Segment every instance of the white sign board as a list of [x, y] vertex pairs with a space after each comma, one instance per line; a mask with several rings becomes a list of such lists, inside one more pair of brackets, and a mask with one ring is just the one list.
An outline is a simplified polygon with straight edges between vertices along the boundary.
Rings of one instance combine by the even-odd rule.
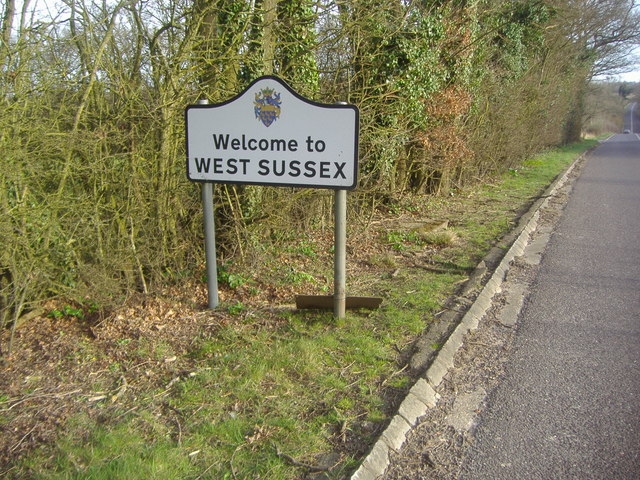
[[277, 77], [265, 76], [256, 80], [243, 92], [226, 102], [208, 105], [191, 105], [186, 108], [187, 172], [188, 179], [195, 181], [340, 189], [354, 189], [357, 181], [358, 129], [359, 111], [354, 105], [322, 104], [303, 98]]

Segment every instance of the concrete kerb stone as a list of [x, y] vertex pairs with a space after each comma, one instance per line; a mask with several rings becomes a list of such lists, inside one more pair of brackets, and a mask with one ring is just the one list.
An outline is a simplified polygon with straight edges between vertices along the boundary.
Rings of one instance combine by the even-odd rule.
[[400, 449], [406, 440], [406, 436], [412, 427], [401, 415], [395, 415], [388, 426], [383, 433], [381, 438], [386, 442], [389, 447], [397, 451]]
[[[575, 160], [563, 175], [559, 176], [545, 192], [542, 200], [534, 203], [523, 222], [518, 226], [519, 230], [509, 248], [474, 302], [426, 370], [424, 377], [419, 379], [409, 392], [401, 404], [399, 410], [356, 472], [351, 476], [351, 480], [375, 480], [384, 474], [389, 465], [389, 449], [399, 450], [406, 440], [407, 435], [416, 424], [419, 418], [425, 414], [428, 408], [436, 407], [439, 396], [435, 390], [453, 365], [454, 356], [463, 343], [465, 334], [476, 329], [480, 320], [491, 306], [493, 297], [501, 291], [501, 286], [513, 259], [523, 253], [530, 239], [530, 235], [536, 229], [539, 217], [539, 210], [545, 206], [549, 200], [566, 182], [571, 172], [586, 154], [583, 154]], [[485, 269], [497, 252], [493, 249], [478, 267]]]
[[425, 376], [428, 381], [436, 388], [437, 388], [448, 371], [453, 364], [453, 358], [449, 361], [445, 359], [439, 353], [434, 359], [431, 365], [426, 372]]
[[493, 283], [495, 283], [499, 289], [506, 275], [508, 269], [508, 265], [512, 258], [510, 249], [505, 255], [501, 264], [497, 267], [492, 276]]
[[389, 448], [384, 441], [378, 441], [374, 446], [372, 450], [361, 466], [372, 472], [379, 472], [378, 475], [386, 470], [389, 464]]
[[450, 351], [452, 358], [457, 351], [462, 345], [465, 337], [469, 330], [467, 323], [461, 322], [450, 336], [448, 340], [442, 348]]
[[427, 381], [423, 379], [419, 379], [414, 385], [410, 391], [414, 395], [429, 407], [434, 408], [437, 404], [439, 396], [432, 387]]
[[365, 467], [363, 463], [356, 471], [351, 477], [351, 480], [374, 480], [381, 475], [379, 472], [373, 472]]
[[389, 464], [389, 452], [388, 447], [384, 441], [378, 441], [373, 448], [365, 460], [351, 478], [351, 480], [374, 480], [383, 474]]
[[467, 331], [472, 331], [476, 329], [478, 327], [481, 317], [467, 316], [463, 321], [467, 329]]
[[491, 297], [500, 291], [502, 282], [503, 276], [496, 275], [491, 277], [485, 286], [483, 290]]
[[409, 425], [414, 426], [416, 425], [418, 419], [426, 413], [429, 407], [416, 396], [410, 392], [405, 398], [399, 407], [398, 414], [406, 420]]
[[480, 318], [484, 315], [486, 311], [491, 305], [492, 298], [496, 291], [499, 290], [499, 284], [495, 282], [493, 284], [494, 288], [490, 293], [485, 286], [478, 296], [475, 301], [462, 318], [461, 322], [464, 322], [467, 317]]

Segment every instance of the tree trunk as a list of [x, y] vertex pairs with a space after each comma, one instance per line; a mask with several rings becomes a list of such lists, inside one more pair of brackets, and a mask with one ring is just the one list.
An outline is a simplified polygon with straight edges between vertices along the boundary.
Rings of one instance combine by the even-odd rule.
[[263, 33], [263, 40], [262, 44], [263, 50], [263, 73], [269, 75], [274, 73], [275, 47], [276, 42], [275, 25], [277, 18], [277, 0], [264, 0], [263, 3], [264, 16]]
[[0, 36], [0, 71], [1, 73], [5, 66], [9, 63], [11, 35], [15, 13], [15, 0], [6, 0], [6, 3], [1, 27]]

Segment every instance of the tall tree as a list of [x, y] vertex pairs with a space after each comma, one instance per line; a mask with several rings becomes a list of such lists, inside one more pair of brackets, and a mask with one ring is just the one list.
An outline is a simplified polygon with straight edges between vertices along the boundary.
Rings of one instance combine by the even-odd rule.
[[12, 33], [15, 14], [16, 4], [15, 0], [6, 0], [4, 11], [2, 17], [2, 23], [0, 26], [0, 71], [2, 71], [4, 66], [6, 65], [10, 50], [11, 35]]
[[575, 86], [574, 106], [566, 124], [565, 141], [570, 142], [580, 139], [584, 117], [584, 104], [590, 80], [594, 77], [607, 74], [616, 74], [627, 70], [636, 60], [631, 54], [634, 45], [640, 44], [640, 12], [636, 0], [565, 0], [554, 3], [558, 12], [557, 20], [551, 27], [559, 29], [571, 49], [565, 49], [574, 65], [584, 69], [583, 81]]

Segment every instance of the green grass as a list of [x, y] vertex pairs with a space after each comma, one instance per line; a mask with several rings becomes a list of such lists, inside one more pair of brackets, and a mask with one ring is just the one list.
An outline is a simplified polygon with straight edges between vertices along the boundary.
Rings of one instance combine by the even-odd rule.
[[[429, 208], [456, 208], [463, 212], [454, 228], [459, 241], [446, 245], [431, 259], [444, 269], [442, 274], [422, 269], [403, 269], [399, 275], [377, 281], [374, 288], [385, 298], [382, 308], [372, 313], [349, 313], [346, 319], [338, 322], [329, 313], [307, 312], [282, 312], [262, 323], [260, 318], [222, 325], [213, 332], [194, 339], [188, 352], [174, 352], [169, 345], [135, 342], [140, 351], [151, 352], [159, 362], [171, 355], [183, 356], [188, 369], [172, 387], [141, 391], [130, 388], [130, 404], [124, 408], [98, 402], [88, 414], [77, 415], [54, 445], [43, 447], [22, 461], [10, 474], [18, 478], [55, 479], [163, 479], [258, 479], [281, 480], [301, 478], [306, 471], [291, 464], [287, 457], [313, 464], [319, 454], [342, 448], [343, 464], [330, 474], [332, 479], [347, 475], [357, 464], [361, 451], [343, 444], [355, 438], [359, 445], [374, 440], [379, 430], [393, 413], [384, 398], [390, 391], [402, 392], [410, 387], [411, 379], [399, 373], [398, 351], [408, 347], [418, 333], [423, 331], [454, 289], [502, 234], [512, 228], [515, 212], [532, 202], [559, 172], [592, 143], [584, 143], [537, 156], [496, 182], [458, 196], [456, 206], [437, 198]], [[422, 247], [422, 241], [394, 233], [387, 239], [400, 249]], [[299, 253], [313, 259], [316, 248], [312, 243], [299, 244]], [[132, 349], [134, 343], [123, 339], [121, 347]], [[242, 315], [244, 304], [230, 306]], [[380, 257], [386, 264], [392, 260]]]
[[[146, 438], [135, 431], [135, 425], [122, 423], [111, 428], [93, 426], [92, 433], [80, 442], [69, 436], [58, 443], [56, 453], [52, 459], [33, 457], [28, 462], [34, 471], [33, 478], [81, 480], [94, 479], [158, 479], [156, 480], [187, 478], [189, 474], [195, 472], [194, 466], [189, 460], [187, 449], [178, 447], [169, 439], [164, 439], [160, 436], [152, 443]], [[42, 471], [42, 463], [47, 464], [47, 471]]]

